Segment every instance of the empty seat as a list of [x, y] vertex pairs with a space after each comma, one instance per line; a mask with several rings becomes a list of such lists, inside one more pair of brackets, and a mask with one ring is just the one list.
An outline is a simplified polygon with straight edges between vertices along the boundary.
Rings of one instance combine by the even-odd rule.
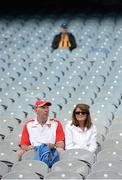
[[35, 172], [27, 171], [25, 169], [25, 173], [23, 170], [23, 172], [19, 171], [15, 172], [10, 172], [2, 177], [2, 179], [40, 179], [39, 176], [34, 173]]
[[[2, 161], [6, 163], [7, 165], [11, 167], [14, 163], [18, 161], [18, 158], [17, 153], [8, 148], [8, 144], [5, 144], [5, 147], [4, 144], [2, 141], [0, 144], [1, 145], [0, 150], [0, 161]], [[1, 144], [2, 142], [3, 144]]]
[[60, 159], [61, 157], [61, 160], [67, 159], [68, 161], [70, 159], [71, 161], [72, 158], [80, 160], [85, 162], [89, 165], [91, 166], [95, 161], [95, 156], [92, 152], [82, 149], [71, 149], [63, 151], [63, 154], [62, 152]]
[[75, 172], [83, 176], [84, 177], [86, 177], [87, 176], [89, 172], [89, 168], [86, 163], [82, 162], [84, 161], [75, 160], [77, 159], [73, 159], [69, 160], [61, 160], [57, 162], [52, 166], [51, 171], [55, 172], [58, 171], [65, 171], [69, 172], [67, 171]]
[[107, 140], [110, 139], [117, 139], [121, 141], [122, 141], [122, 130], [121, 129], [119, 130], [113, 131], [107, 134], [106, 138]]
[[101, 171], [99, 172], [94, 172], [89, 174], [86, 179], [121, 179], [122, 177], [122, 176], [117, 173], [113, 171]]
[[116, 138], [117, 137], [113, 137], [109, 139], [106, 139], [101, 145], [102, 150], [103, 149], [111, 148], [115, 147], [113, 148], [122, 148], [122, 139]]
[[0, 163], [0, 178], [7, 173], [8, 173], [9, 169], [7, 165], [5, 163], [1, 162]]
[[121, 152], [120, 151], [113, 148], [113, 150], [111, 150], [110, 147], [108, 151], [107, 149], [105, 150], [100, 151], [97, 155], [97, 162], [106, 161], [107, 160], [108, 161], [112, 161], [112, 160], [116, 161], [117, 159], [117, 161], [120, 160], [121, 160], [122, 156]]
[[12, 172], [17, 171], [23, 172], [23, 170], [27, 170], [28, 171], [37, 173], [42, 179], [48, 172], [48, 168], [47, 164], [44, 163], [44, 162], [36, 160], [23, 160], [19, 162], [14, 164], [11, 170]]
[[23, 154], [25, 155], [22, 156], [22, 160], [33, 160], [35, 156], [35, 152], [33, 148], [32, 150], [30, 150]]
[[83, 177], [77, 173], [68, 171], [57, 171], [55, 172], [51, 172], [47, 174], [44, 178], [45, 179], [83, 179]]
[[[119, 132], [121, 137], [122, 127], [120, 123], [122, 122], [120, 121], [121, 122], [117, 124], [117, 123], [113, 125], [113, 121], [112, 124], [109, 129], [110, 136], [112, 132], [117, 132], [115, 133]], [[115, 119], [115, 121], [116, 121], [116, 120]], [[109, 134], [108, 135], [109, 137]], [[114, 136], [114, 138], [115, 138], [115, 137]]]
[[92, 167], [91, 172], [94, 173], [92, 172], [105, 171], [110, 171], [115, 172], [121, 175], [122, 175], [122, 162], [118, 160], [119, 161], [115, 161], [109, 160], [110, 161], [104, 160], [106, 161], [102, 161], [94, 163], [94, 165]]

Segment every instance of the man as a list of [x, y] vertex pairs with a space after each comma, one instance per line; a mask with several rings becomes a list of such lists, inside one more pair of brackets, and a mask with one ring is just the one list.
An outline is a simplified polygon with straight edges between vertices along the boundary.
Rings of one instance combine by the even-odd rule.
[[68, 33], [68, 28], [67, 24], [62, 24], [61, 27], [61, 32], [55, 36], [52, 43], [52, 47], [53, 49], [62, 48], [69, 48], [69, 50], [72, 50], [77, 47], [75, 38], [73, 34], [69, 32]]
[[37, 100], [35, 104], [34, 109], [37, 115], [37, 117], [36, 118], [26, 122], [23, 128], [22, 135], [20, 142], [20, 148], [17, 152], [20, 157], [27, 151], [34, 148], [35, 146], [39, 146], [44, 143], [48, 145], [50, 147], [56, 147], [59, 153], [60, 154], [64, 149], [64, 133], [63, 128], [61, 124], [58, 120], [50, 119], [48, 118], [49, 114], [49, 106], [53, 105], [50, 103], [52, 102], [45, 101], [40, 99], [38, 100]]

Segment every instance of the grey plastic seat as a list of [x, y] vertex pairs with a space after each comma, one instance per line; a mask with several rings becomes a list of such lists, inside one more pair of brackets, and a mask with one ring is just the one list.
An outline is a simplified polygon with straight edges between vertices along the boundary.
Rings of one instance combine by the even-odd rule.
[[101, 171], [99, 172], [94, 172], [89, 174], [86, 179], [122, 179], [122, 175], [121, 177], [118, 173], [111, 171]]
[[75, 93], [73, 97], [70, 101], [72, 101], [74, 105], [79, 104], [77, 103], [82, 103], [91, 105], [94, 104], [94, 101], [90, 96], [77, 94]]
[[[98, 65], [97, 63], [96, 65], [96, 61], [94, 64], [92, 68], [91, 69], [90, 74], [94, 74], [96, 77], [96, 75], [100, 75], [100, 76], [104, 77], [104, 82], [109, 75], [111, 71], [111, 64], [109, 63], [106, 64], [106, 61], [99, 60], [101, 61], [98, 62], [100, 62], [102, 63]], [[96, 60], [98, 61], [98, 59]]]
[[11, 134], [5, 137], [4, 142], [4, 143], [8, 143], [7, 144], [11, 150], [16, 151], [19, 147], [19, 140], [20, 140], [16, 133], [12, 132]]
[[51, 65], [49, 70], [50, 70], [52, 74], [52, 71], [55, 75], [55, 71], [57, 75], [59, 74], [57, 74], [59, 70], [60, 74], [58, 75], [62, 74], [61, 75], [65, 76], [66, 72], [67, 74], [71, 67], [69, 60], [65, 61], [61, 58], [56, 58], [55, 60], [53, 59], [54, 60], [51, 59], [49, 60], [53, 60], [51, 61], [53, 62], [50, 61]]
[[60, 77], [58, 76], [54, 76], [53, 74], [49, 74], [47, 71], [44, 75], [45, 76], [42, 76], [41, 80], [40, 78], [40, 83], [46, 85], [55, 87], [54, 86], [55, 84], [60, 82]]
[[[121, 115], [121, 111], [120, 113], [118, 112], [117, 111], [114, 115], [114, 118], [112, 122], [112, 124], [113, 128], [115, 124], [115, 127], [117, 125], [118, 127], [118, 124], [121, 128], [122, 123], [121, 118], [122, 120]], [[111, 130], [110, 129], [110, 131], [111, 131]]]
[[78, 61], [76, 60], [80, 61], [85, 60], [83, 61], [87, 60], [88, 54], [88, 50], [84, 48], [75, 48], [71, 53], [69, 57], [69, 59], [71, 59], [73, 61]]
[[[71, 98], [75, 92], [76, 91], [76, 87], [69, 85], [65, 86], [67, 85], [63, 86], [63, 85], [60, 86], [61, 85], [54, 87], [56, 88], [56, 92], [59, 94], [60, 92], [62, 96], [67, 98]], [[55, 95], [55, 90], [53, 89], [52, 90], [52, 91]]]
[[116, 109], [115, 105], [110, 103], [111, 102], [106, 102], [102, 100], [101, 101], [101, 97], [100, 100], [98, 96], [97, 98], [97, 102], [95, 102], [95, 104], [91, 107], [92, 113], [97, 114], [95, 115], [100, 115], [98, 114], [102, 115], [102, 114], [106, 115], [107, 118], [111, 120], [112, 120], [113, 116], [111, 115], [113, 111], [114, 113]]
[[9, 117], [5, 116], [1, 116], [0, 121], [0, 125], [3, 124], [4, 124], [8, 127], [13, 128], [13, 129], [18, 127], [19, 125], [18, 121], [16, 119], [12, 118], [11, 118], [8, 116]]
[[[18, 95], [16, 99], [16, 97], [12, 97], [15, 99], [14, 100], [18, 99], [26, 92], [27, 88], [25, 88], [25, 87], [15, 83], [14, 81], [13, 84], [12, 82], [10, 87], [9, 85], [9, 89], [11, 93], [16, 93]], [[9, 98], [10, 98], [10, 97], [9, 96]]]
[[22, 156], [22, 160], [33, 160], [35, 155], [35, 152], [33, 148], [32, 150], [30, 150], [23, 154], [25, 155]]
[[[11, 117], [9, 118], [13, 118], [20, 119], [22, 121], [24, 121], [26, 117], [26, 113], [25, 115], [24, 111], [20, 110], [19, 107], [21, 107], [21, 105], [19, 105], [18, 108], [16, 106], [8, 107], [7, 111], [4, 111], [6, 112], [2, 115], [5, 116], [5, 115]], [[15, 107], [15, 108], [14, 109], [14, 107]]]
[[80, 85], [82, 81], [82, 78], [85, 77], [85, 72], [83, 71], [82, 70], [80, 75], [76, 73], [78, 72], [75, 70], [74, 71], [68, 74], [67, 75], [65, 78], [61, 79], [61, 81], [56, 85], [70, 86], [75, 86], [76, 87]]
[[96, 122], [96, 125], [94, 120], [94, 125], [95, 125], [98, 133], [103, 135], [105, 138], [106, 134], [107, 136], [108, 128], [101, 124], [97, 124]]
[[0, 161], [2, 161], [6, 163], [7, 165], [11, 167], [14, 163], [18, 161], [18, 157], [17, 153], [9, 149], [11, 148], [8, 148], [8, 144], [5, 145], [5, 147], [2, 143], [1, 145], [2, 141], [1, 143], [0, 142], [1, 146], [0, 149]]
[[97, 155], [97, 162], [106, 161], [107, 160], [108, 161], [112, 161], [113, 160], [115, 161], [118, 160], [116, 161], [121, 160], [122, 156], [121, 152], [118, 150], [117, 151], [115, 147], [115, 150], [113, 147], [113, 150], [109, 150], [110, 148], [107, 150], [108, 149], [100, 151]]
[[[2, 94], [7, 87], [8, 89], [9, 83], [5, 82], [7, 81], [3, 79], [5, 78], [1, 78], [0, 81], [1, 86], [0, 89], [0, 90]], [[1, 71], [0, 74], [2, 73]]]
[[0, 178], [7, 173], [8, 173], [9, 169], [7, 165], [5, 163], [1, 162], [0, 163]]
[[[10, 85], [13, 81], [13, 79], [9, 78], [10, 77], [6, 75], [4, 71], [2, 72], [1, 73], [0, 82], [4, 85], [5, 82], [6, 85]], [[5, 86], [3, 86], [3, 87], [4, 87]]]
[[19, 162], [14, 164], [11, 170], [12, 172], [17, 171], [24, 172], [22, 171], [26, 169], [28, 171], [34, 172], [36, 173], [42, 178], [47, 174], [49, 170], [48, 171], [48, 167], [47, 164], [41, 161], [35, 160], [23, 160]]
[[11, 98], [11, 99], [8, 97], [3, 97], [3, 93], [1, 93], [0, 104], [2, 109], [1, 113], [3, 110], [3, 112], [7, 110], [8, 107], [13, 105], [15, 101], [15, 100]]
[[62, 152], [60, 159], [63, 160], [67, 160], [65, 159], [69, 160], [70, 159], [71, 161], [72, 158], [86, 162], [90, 167], [95, 161], [95, 156], [92, 152], [82, 149], [68, 149], [70, 150], [66, 150]]
[[64, 171], [56, 172], [58, 171], [54, 172], [51, 172], [47, 174], [44, 178], [45, 179], [83, 179], [83, 177], [77, 173], [68, 171]]
[[[94, 85], [98, 87], [98, 88], [102, 88], [104, 85], [105, 81], [105, 77], [96, 73], [95, 75], [94, 72], [95, 71], [88, 73], [87, 77], [87, 81], [86, 81], [88, 84], [88, 86], [93, 86]], [[97, 73], [97, 70], [96, 71]]]
[[[13, 82], [19, 78], [19, 74], [21, 73], [14, 71], [11, 67], [9, 68], [8, 68], [7, 72], [3, 75], [5, 75], [9, 78], [11, 82]], [[13, 64], [12, 63], [12, 65], [13, 65]]]
[[97, 153], [101, 151], [101, 145], [105, 139], [105, 136], [102, 134], [98, 132], [100, 131], [97, 131], [97, 147], [96, 154], [99, 154]]
[[118, 160], [119, 161], [115, 161], [109, 160], [110, 161], [104, 160], [106, 161], [102, 161], [94, 163], [91, 170], [92, 174], [94, 172], [102, 171], [100, 170], [105, 171], [107, 171], [105, 170], [115, 172], [121, 175], [122, 175], [122, 162]]
[[97, 100], [98, 102], [96, 102], [92, 105], [94, 106], [91, 106], [91, 111], [92, 117], [95, 123], [104, 125], [104, 126], [108, 128], [108, 126], [109, 128], [111, 124], [114, 117], [113, 111], [114, 113], [115, 109], [115, 106], [109, 103], [103, 101], [102, 103], [101, 99], [99, 103], [99, 97], [98, 99], [97, 97]]
[[[109, 128], [111, 124], [110, 118], [109, 120], [106, 116], [106, 113], [102, 114], [102, 111], [100, 111], [100, 114], [95, 113], [97, 114], [91, 112], [92, 120], [93, 118], [93, 123], [97, 126], [98, 125], [99, 126], [103, 126], [107, 128]], [[97, 113], [97, 110], [96, 111]], [[103, 131], [104, 131], [104, 130], [103, 129]]]
[[26, 171], [25, 172], [23, 171], [24, 172], [19, 171], [15, 172], [11, 172], [3, 176], [2, 179], [40, 179], [38, 175], [33, 172], [29, 171], [24, 170]]
[[8, 126], [7, 125], [3, 123], [4, 124], [0, 123], [0, 135], [4, 137], [5, 137], [10, 134], [10, 130]]
[[[112, 124], [109, 129], [109, 133], [116, 132], [120, 131], [118, 132], [121, 133], [122, 131], [122, 127], [120, 123], [116, 124], [113, 125], [113, 121]], [[115, 121], [116, 121], [116, 120], [115, 119]], [[120, 120], [120, 122], [121, 122], [121, 121]], [[109, 135], [109, 134], [108, 133], [108, 135]], [[121, 137], [121, 134], [120, 135]]]
[[114, 139], [114, 138], [119, 140], [122, 141], [122, 130], [121, 129], [119, 130], [113, 131], [107, 134], [106, 139], [106, 140], [110, 139]]
[[73, 64], [70, 69], [70, 72], [76, 71], [78, 75], [79, 75], [82, 73], [83, 69], [86, 74], [90, 69], [90, 65], [89, 65], [84, 62], [81, 63], [80, 61], [78, 65], [78, 63], [73, 63]]
[[[121, 96], [119, 90], [116, 89], [118, 89], [118, 87], [114, 88], [113, 92], [112, 93], [109, 89], [108, 91], [108, 87], [106, 86], [104, 86], [104, 90], [103, 88], [101, 92], [98, 96], [99, 101], [105, 101], [105, 103], [109, 103], [108, 102], [112, 104], [117, 108], [118, 108], [121, 102], [121, 97], [120, 99]], [[115, 97], [114, 95], [116, 92], [117, 91], [117, 95]], [[112, 85], [111, 87], [113, 87]], [[110, 86], [109, 87], [110, 89]]]
[[52, 57], [57, 57], [55, 56], [61, 57], [65, 59], [69, 57], [70, 52], [69, 49], [58, 48], [58, 50], [57, 48], [54, 52], [53, 50]]
[[101, 148], [104, 149], [111, 148], [115, 147], [113, 148], [122, 148], [122, 139], [114, 137], [107, 139], [101, 144]]
[[9, 89], [5, 89], [4, 93], [3, 94], [4, 98], [10, 98], [14, 100], [18, 99], [19, 97], [20, 96], [16, 93], [18, 92], [15, 92], [12, 90], [9, 91]]
[[86, 163], [82, 162], [84, 161], [79, 161], [75, 159], [70, 159], [72, 160], [61, 160], [57, 162], [54, 164], [53, 165], [51, 169], [52, 172], [61, 171], [68, 171], [75, 172], [83, 176], [84, 177], [86, 177], [87, 176], [89, 172], [89, 168]]

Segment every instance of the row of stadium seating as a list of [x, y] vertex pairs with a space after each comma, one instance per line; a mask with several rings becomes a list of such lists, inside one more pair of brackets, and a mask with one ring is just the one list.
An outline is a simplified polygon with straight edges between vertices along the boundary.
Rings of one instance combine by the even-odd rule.
[[[74, 16], [68, 14], [61, 17], [55, 17], [55, 15], [50, 15], [47, 17], [36, 16], [30, 17], [22, 16], [16, 17], [0, 17], [0, 31], [1, 35], [0, 40], [0, 178], [5, 179], [65, 179], [122, 179], [122, 130], [121, 126], [122, 112], [122, 63], [121, 59], [122, 53], [122, 18], [116, 15], [103, 16], [99, 14], [90, 16], [81, 13]], [[77, 103], [84, 103], [89, 104], [93, 122], [96, 125], [98, 134], [97, 135], [98, 148], [95, 156], [88, 151], [81, 149], [65, 150], [61, 156], [61, 160], [53, 165], [50, 170], [44, 163], [34, 160], [34, 150], [25, 153], [25, 154], [20, 162], [16, 153], [18, 147], [18, 143], [21, 137], [22, 128], [24, 123], [27, 119], [36, 117], [33, 109], [33, 105], [38, 98], [46, 99], [51, 101], [53, 105], [50, 109], [50, 116], [58, 119], [62, 122], [64, 129], [67, 122], [71, 121], [71, 114], [73, 109]], [[70, 31], [75, 35], [78, 47], [71, 52], [66, 49], [58, 49], [52, 52], [51, 43], [54, 35], [59, 32], [60, 23], [68, 22]]]

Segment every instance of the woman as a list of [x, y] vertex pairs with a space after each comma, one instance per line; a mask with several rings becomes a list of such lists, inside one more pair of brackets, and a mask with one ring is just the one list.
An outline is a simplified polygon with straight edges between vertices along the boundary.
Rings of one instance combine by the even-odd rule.
[[97, 149], [97, 136], [96, 127], [92, 124], [91, 119], [89, 108], [90, 107], [86, 104], [77, 104], [73, 111], [72, 116], [72, 123], [66, 125], [65, 130], [65, 149], [85, 149], [90, 151], [94, 153]]

